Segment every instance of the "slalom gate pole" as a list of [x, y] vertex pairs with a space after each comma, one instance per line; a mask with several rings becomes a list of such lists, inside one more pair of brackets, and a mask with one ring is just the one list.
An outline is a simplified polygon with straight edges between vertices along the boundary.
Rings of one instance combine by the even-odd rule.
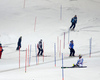
[[28, 46], [28, 67], [29, 65], [29, 44]]
[[19, 47], [19, 69], [20, 67], [20, 45]]
[[30, 67], [31, 57], [31, 44], [30, 46], [30, 50], [29, 61], [29, 65]]
[[24, 1], [23, 9], [24, 7], [25, 9], [25, 0]]
[[65, 50], [65, 31], [64, 34], [64, 40], [63, 47]]
[[56, 66], [56, 43], [54, 43], [54, 56], [55, 68]]
[[70, 32], [69, 28], [68, 31], [68, 44], [69, 44]]
[[[38, 58], [38, 65], [39, 63], [39, 55], [37, 56]], [[37, 50], [38, 51], [38, 47]], [[38, 54], [38, 52], [36, 53]]]
[[59, 58], [61, 55], [61, 39], [60, 42], [60, 47]]
[[43, 43], [43, 63], [44, 61], [44, 41]]
[[59, 54], [59, 37], [57, 37], [57, 51]]
[[26, 73], [27, 63], [27, 49], [26, 47], [26, 51], [25, 60], [25, 71]]
[[34, 29], [34, 33], [36, 28], [36, 23], [37, 17], [35, 17]]
[[90, 38], [90, 50], [89, 57], [91, 57], [91, 53], [92, 43], [92, 38]]
[[36, 66], [37, 64], [37, 47], [35, 43], [35, 47], [36, 59]]
[[[62, 68], [62, 80], [64, 80], [64, 69]], [[62, 54], [62, 67], [65, 67], [63, 65], [63, 52]]]
[[62, 4], [60, 7], [60, 20], [62, 20]]

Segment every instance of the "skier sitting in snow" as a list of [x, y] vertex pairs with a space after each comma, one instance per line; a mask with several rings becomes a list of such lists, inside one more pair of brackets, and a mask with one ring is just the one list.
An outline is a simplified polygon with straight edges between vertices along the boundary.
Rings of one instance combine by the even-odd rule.
[[73, 67], [82, 67], [83, 65], [83, 60], [82, 55], [79, 55], [79, 58], [76, 64], [77, 65], [73, 64]]
[[41, 39], [38, 44], [37, 47], [39, 52], [38, 53], [38, 57], [40, 55], [41, 57], [43, 53], [42, 44], [42, 39]]

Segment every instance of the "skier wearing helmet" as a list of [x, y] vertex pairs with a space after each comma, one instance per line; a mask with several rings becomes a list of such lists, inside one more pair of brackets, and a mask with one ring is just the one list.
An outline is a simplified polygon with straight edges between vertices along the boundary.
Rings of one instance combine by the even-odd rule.
[[75, 56], [75, 53], [73, 40], [71, 40], [69, 46], [70, 51], [70, 55], [68, 56]]
[[[74, 30], [77, 22], [77, 15], [76, 15], [71, 19], [71, 23], [73, 24], [71, 24], [70, 29], [71, 30]], [[71, 28], [72, 28], [73, 29], [71, 29]]]
[[42, 56], [43, 52], [42, 45], [42, 39], [41, 39], [38, 44], [37, 46], [39, 53], [38, 51], [38, 56]]
[[80, 56], [79, 54], [79, 58], [75, 66], [73, 63], [74, 68], [75, 67], [82, 67], [83, 65], [83, 61], [84, 61], [81, 54]]
[[22, 36], [20, 36], [20, 38], [18, 40], [17, 46], [16, 50], [19, 50], [21, 47]]

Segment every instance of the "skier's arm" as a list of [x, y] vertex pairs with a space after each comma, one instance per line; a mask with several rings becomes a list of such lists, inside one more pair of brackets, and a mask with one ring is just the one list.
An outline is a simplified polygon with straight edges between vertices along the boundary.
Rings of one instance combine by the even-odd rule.
[[76, 64], [77, 66], [79, 63], [79, 59]]

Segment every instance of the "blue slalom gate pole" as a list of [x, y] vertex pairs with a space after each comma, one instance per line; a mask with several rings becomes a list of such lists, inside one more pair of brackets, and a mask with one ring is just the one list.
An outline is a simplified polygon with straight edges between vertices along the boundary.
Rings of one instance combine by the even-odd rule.
[[60, 20], [62, 20], [62, 4], [60, 7]]
[[69, 43], [70, 33], [70, 29], [68, 29], [68, 45]]
[[89, 57], [91, 57], [91, 53], [92, 43], [92, 38], [90, 38], [90, 50]]
[[65, 50], [65, 31], [64, 34], [64, 40], [63, 47]]
[[35, 43], [35, 47], [36, 59], [36, 65], [37, 63], [37, 47]]
[[64, 80], [64, 71], [63, 66], [64, 68], [63, 63], [63, 52], [62, 54], [62, 80]]
[[29, 65], [30, 67], [31, 57], [31, 44], [30, 46], [30, 50], [29, 61]]
[[54, 42], [54, 54], [55, 66], [56, 68], [56, 44]]

